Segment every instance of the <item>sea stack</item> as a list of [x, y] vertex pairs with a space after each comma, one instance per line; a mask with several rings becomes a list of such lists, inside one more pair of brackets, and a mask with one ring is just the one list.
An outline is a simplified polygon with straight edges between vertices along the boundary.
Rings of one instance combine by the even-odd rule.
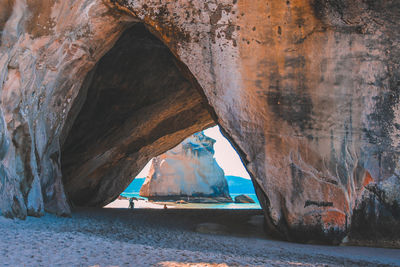
[[140, 191], [140, 195], [151, 200], [176, 200], [183, 199], [192, 202], [232, 202], [229, 192], [228, 184], [222, 169], [217, 163], [214, 157], [214, 148], [215, 140], [206, 136], [201, 132], [193, 135], [186, 139], [176, 147], [153, 159], [150, 171]]

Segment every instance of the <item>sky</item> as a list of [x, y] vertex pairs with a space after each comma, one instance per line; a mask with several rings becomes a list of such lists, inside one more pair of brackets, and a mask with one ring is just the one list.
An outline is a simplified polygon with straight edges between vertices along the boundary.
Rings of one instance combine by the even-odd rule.
[[[204, 134], [216, 140], [214, 147], [215, 151], [215, 156], [216, 160], [219, 165], [224, 171], [226, 175], [239, 176], [250, 180], [250, 177], [242, 163], [237, 153], [226, 138], [222, 135], [220, 131], [218, 126], [214, 126], [204, 131]], [[141, 178], [146, 177], [150, 168], [151, 160], [137, 176]]]

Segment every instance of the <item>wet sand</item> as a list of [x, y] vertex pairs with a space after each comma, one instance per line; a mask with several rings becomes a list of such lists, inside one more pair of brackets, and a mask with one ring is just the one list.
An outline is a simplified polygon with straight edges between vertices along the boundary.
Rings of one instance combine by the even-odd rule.
[[400, 250], [362, 247], [341, 247], [297, 244], [268, 239], [262, 229], [262, 214], [260, 210], [232, 210], [170, 209], [166, 210], [148, 209], [136, 209], [132, 210], [109, 208], [97, 209], [75, 209], [72, 218], [60, 218], [48, 214], [40, 219], [31, 217], [24, 221], [7, 219], [0, 217], [0, 266], [7, 266], [209, 266], [379, 266], [400, 266]]

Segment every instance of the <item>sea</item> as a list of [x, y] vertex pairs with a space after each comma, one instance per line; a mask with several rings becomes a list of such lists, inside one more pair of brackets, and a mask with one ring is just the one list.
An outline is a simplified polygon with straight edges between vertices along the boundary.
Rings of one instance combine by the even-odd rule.
[[[192, 203], [184, 204], [184, 208], [203, 209], [261, 209], [261, 207], [256, 195], [257, 194], [245, 194], [252, 198], [255, 202], [256, 203]], [[133, 197], [140, 198], [147, 200], [148, 199], [139, 195], [139, 192], [127, 192], [125, 191], [120, 195], [129, 198]], [[232, 194], [234, 193], [230, 194], [232, 198], [232, 199], [241, 194]]]

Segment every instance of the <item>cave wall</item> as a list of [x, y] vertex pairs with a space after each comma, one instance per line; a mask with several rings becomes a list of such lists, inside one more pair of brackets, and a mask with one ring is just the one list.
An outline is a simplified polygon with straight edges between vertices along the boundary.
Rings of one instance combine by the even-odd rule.
[[397, 1], [339, 0], [219, 0], [198, 1], [114, 0], [106, 1], [84, 0], [66, 1], [32, 0], [0, 1], [1, 45], [0, 49], [1, 123], [0, 153], [1, 161], [0, 208], [4, 215], [21, 217], [43, 213], [43, 208], [60, 214], [69, 212], [61, 183], [60, 160], [60, 146], [72, 126], [65, 121], [74, 116], [76, 96], [88, 84], [82, 84], [87, 74], [127, 28], [137, 21], [145, 23], [152, 33], [163, 41], [183, 66], [179, 67], [186, 78], [193, 74], [195, 87], [199, 87], [213, 109], [215, 117], [226, 135], [236, 147], [252, 177], [264, 209], [267, 223], [278, 235], [290, 240], [306, 241], [316, 239], [336, 243], [351, 231], [351, 237], [378, 240], [386, 239], [399, 240], [399, 190], [399, 111], [400, 5]]
[[111, 12], [109, 8], [98, 1], [76, 1], [72, 3], [64, 1], [0, 1], [1, 28], [0, 63], [1, 108], [0, 167], [0, 209], [3, 216], [24, 218], [28, 215], [41, 216], [45, 210], [61, 215], [70, 214], [70, 208], [66, 200], [61, 179], [60, 152], [60, 136], [68, 113], [87, 73], [105, 53], [109, 50], [125, 28], [131, 23], [131, 19]]

